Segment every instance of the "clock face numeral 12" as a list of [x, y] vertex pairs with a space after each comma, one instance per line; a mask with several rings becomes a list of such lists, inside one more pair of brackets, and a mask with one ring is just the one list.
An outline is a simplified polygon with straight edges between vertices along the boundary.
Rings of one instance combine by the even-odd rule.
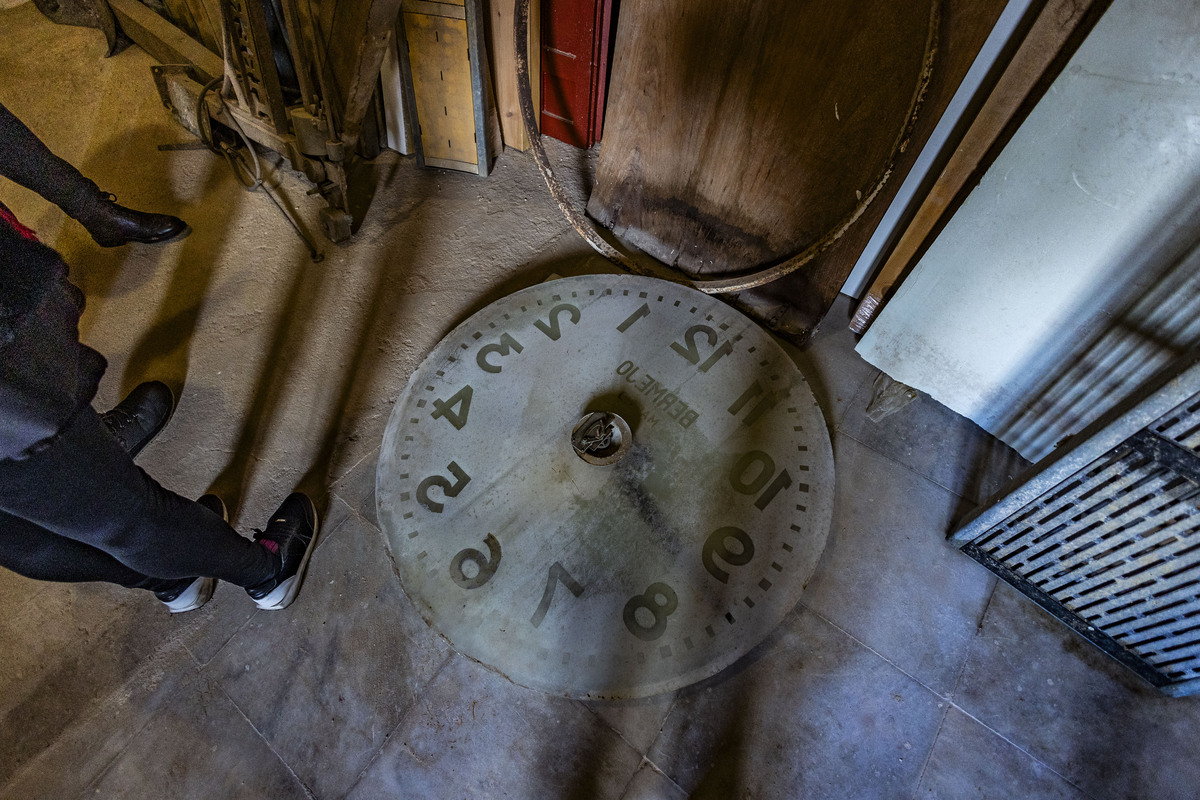
[[[710, 327], [702, 324], [692, 326], [686, 331], [683, 344], [676, 342], [671, 344], [671, 349], [683, 357], [691, 364], [696, 364], [700, 362], [701, 353], [696, 338], [699, 334], [704, 334], [709, 347], [715, 346], [719, 338], [716, 331]], [[725, 341], [711, 353], [703, 363], [699, 364], [698, 370], [704, 374], [723, 357], [733, 352], [733, 346], [731, 342]]]

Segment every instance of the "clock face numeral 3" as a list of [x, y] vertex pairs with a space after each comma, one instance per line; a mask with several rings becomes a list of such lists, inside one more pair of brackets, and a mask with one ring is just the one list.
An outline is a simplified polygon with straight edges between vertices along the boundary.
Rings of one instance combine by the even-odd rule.
[[[795, 605], [821, 553], [832, 511], [832, 454], [820, 411], [795, 364], [773, 339], [722, 302], [673, 284], [632, 276], [599, 275], [562, 279], [525, 289], [488, 306], [447, 335], [413, 373], [389, 420], [377, 474], [378, 515], [400, 580], [422, 615], [456, 647], [521, 684], [573, 697], [636, 697], [680, 687], [716, 673], [763, 639]], [[571, 432], [598, 413], [620, 417], [629, 441], [602, 440], [617, 457], [588, 461], [576, 453]]]

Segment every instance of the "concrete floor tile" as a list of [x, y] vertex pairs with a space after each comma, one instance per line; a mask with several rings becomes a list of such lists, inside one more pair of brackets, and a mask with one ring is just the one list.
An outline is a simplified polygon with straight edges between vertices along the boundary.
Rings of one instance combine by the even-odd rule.
[[915, 800], [1006, 800], [1019, 797], [1028, 800], [1087, 800], [1087, 796], [1045, 765], [1025, 753], [956, 708], [950, 708], [926, 767]]
[[1200, 697], [1168, 699], [1078, 637], [1003, 582], [997, 588], [964, 671], [956, 702], [968, 713], [1044, 763], [1095, 798], [1161, 800], [1195, 798], [1200, 781], [1200, 760], [1196, 756], [1196, 741], [1200, 726]]
[[947, 490], [852, 440], [844, 440], [835, 457], [836, 489], [834, 515], [825, 551], [801, 601], [940, 694], [952, 692], [994, 583], [990, 574], [945, 542], [945, 535], [959, 500]]
[[571, 798], [620, 798], [642, 760], [638, 753], [579, 703], [528, 690], [461, 656], [454, 658], [431, 683], [423, 697], [389, 738], [387, 744], [346, 800], [385, 798], [501, 798], [551, 800]]
[[801, 609], [784, 623], [775, 640], [733, 667], [733, 675], [719, 676], [700, 689], [683, 690], [648, 758], [693, 798], [857, 798], [911, 798], [944, 712], [937, 696], [811, 612]]
[[219, 654], [206, 670], [223, 688], [274, 749], [318, 797], [341, 797], [383, 744], [388, 735], [451, 653], [447, 644], [426, 627], [404, 595], [393, 572], [379, 532], [352, 515], [337, 530], [329, 531], [313, 556], [303, 590], [292, 607], [278, 612], [259, 611]]
[[[0, 797], [15, 800], [61, 800], [83, 796], [86, 787], [120, 756], [159, 710], [172, 703], [180, 693], [194, 689], [197, 669], [185, 649], [168, 639], [150, 652], [135, 666], [121, 673], [120, 683], [83, 700], [73, 697], [69, 684], [59, 687], [59, 705], [70, 717], [47, 737], [47, 723], [59, 718], [50, 704], [35, 716], [18, 719], [10, 716], [4, 720], [3, 750], [0, 755]], [[90, 668], [105, 671], [112, 670], [102, 650], [93, 654]], [[76, 676], [86, 683], [87, 669], [80, 669]]]
[[171, 699], [141, 728], [111, 765], [88, 789], [88, 797], [168, 797], [180, 800], [262, 800], [308, 800], [310, 794], [291, 770], [282, 762], [218, 686], [199, 678], [179, 687]]
[[982, 503], [1006, 485], [1028, 467], [1029, 463], [1013, 450], [982, 430], [979, 426], [923, 394], [908, 405], [878, 422], [873, 422], [865, 415], [872, 396], [873, 380], [862, 384], [839, 426], [839, 433], [852, 438], [912, 469], [974, 504]]
[[254, 615], [257, 608], [242, 587], [219, 581], [212, 599], [202, 608], [187, 614], [189, 627], [184, 643], [198, 664], [204, 665], [211, 661], [218, 653]]
[[0, 783], [36, 753], [52, 744], [77, 722], [77, 718], [124, 686], [130, 674], [165, 645], [186, 654], [181, 646], [204, 624], [203, 611], [173, 616], [150, 593], [104, 584], [47, 584], [32, 601], [24, 605], [20, 613], [0, 620], [0, 728], [20, 733], [0, 738]]
[[658, 770], [648, 761], [643, 761], [620, 800], [685, 800], [688, 796], [682, 789]]
[[375, 504], [376, 473], [378, 462], [379, 449], [377, 448], [352, 468], [332, 486], [332, 492], [346, 502], [348, 507], [373, 526], [379, 527], [377, 511]]
[[848, 412], [861, 386], [870, 384], [879, 371], [855, 352], [857, 337], [847, 326], [856, 301], [845, 295], [839, 295], [807, 347], [802, 351], [783, 340], [779, 340], [784, 348], [800, 365], [819, 404], [823, 410], [829, 430], [836, 440], [836, 430]]
[[641, 753], [647, 754], [661, 731], [663, 723], [675, 701], [676, 693], [672, 692], [644, 698], [631, 700], [585, 702], [583, 704]]

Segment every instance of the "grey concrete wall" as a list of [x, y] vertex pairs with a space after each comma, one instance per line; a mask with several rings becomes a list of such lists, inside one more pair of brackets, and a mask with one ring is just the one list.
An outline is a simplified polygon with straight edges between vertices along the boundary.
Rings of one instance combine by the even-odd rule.
[[1162, 0], [1116, 0], [1067, 67], [857, 346], [864, 358], [898, 380], [921, 389], [1036, 460], [1127, 395], [1181, 351], [1199, 344], [1200, 295], [1195, 279], [1200, 256], [1200, 5]]

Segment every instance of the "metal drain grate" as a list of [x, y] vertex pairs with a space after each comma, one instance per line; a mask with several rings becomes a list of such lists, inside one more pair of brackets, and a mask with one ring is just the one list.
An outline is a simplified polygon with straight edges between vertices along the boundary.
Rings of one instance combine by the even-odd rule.
[[1083, 442], [1045, 459], [1025, 481], [961, 528], [952, 537], [964, 552], [1000, 576], [1113, 657], [1168, 693], [1179, 695], [1200, 691], [1200, 367], [1192, 367], [1106, 424], [1101, 422]]

